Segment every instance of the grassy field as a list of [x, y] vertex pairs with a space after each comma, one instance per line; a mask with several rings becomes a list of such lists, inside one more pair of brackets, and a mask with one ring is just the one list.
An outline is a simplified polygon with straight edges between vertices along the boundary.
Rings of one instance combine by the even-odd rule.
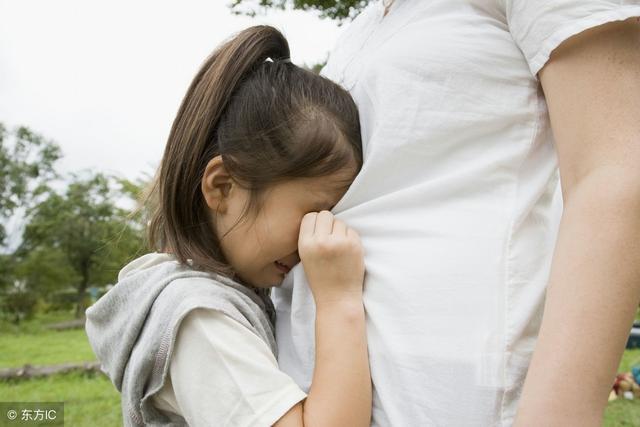
[[[21, 401], [63, 401], [65, 405], [65, 426], [82, 426], [109, 427], [122, 425], [119, 399], [119, 395], [111, 383], [104, 375], [72, 373], [45, 378], [0, 382], [0, 402]], [[70, 315], [66, 313], [57, 313], [41, 316], [37, 319], [25, 322], [20, 327], [0, 322], [0, 368], [23, 366], [25, 363], [36, 364], [54, 364], [75, 361], [89, 361], [95, 359], [83, 330], [57, 331], [48, 330], [43, 326], [49, 323], [68, 319]], [[605, 415], [604, 426], [609, 427], [640, 426], [640, 400], [631, 401], [619, 399], [609, 403]], [[632, 366], [640, 363], [640, 349], [625, 350], [618, 372], [628, 372]]]
[[92, 426], [101, 427], [122, 426], [119, 396], [111, 382], [104, 376], [100, 374], [90, 374], [70, 373], [45, 378], [5, 382], [0, 382], [0, 401], [59, 402], [64, 402], [64, 408], [65, 426]]
[[22, 366], [27, 362], [34, 365], [53, 364], [72, 362], [90, 361], [96, 359], [88, 344], [84, 330], [76, 329], [77, 330], [52, 331], [39, 334], [19, 335], [7, 335], [0, 338], [2, 350], [0, 354], [0, 367], [15, 367]]
[[[65, 426], [78, 426], [113, 427], [122, 425], [119, 395], [107, 377], [99, 374], [70, 373], [43, 378], [0, 382], [0, 401], [5, 402], [17, 401], [52, 402], [65, 402]], [[46, 324], [72, 319], [72, 313], [53, 313], [40, 316], [36, 319], [25, 322], [18, 327], [7, 323], [0, 323], [0, 368], [23, 366], [26, 362], [35, 365], [55, 364], [69, 362], [91, 361], [95, 359], [83, 329], [56, 331], [45, 329]]]

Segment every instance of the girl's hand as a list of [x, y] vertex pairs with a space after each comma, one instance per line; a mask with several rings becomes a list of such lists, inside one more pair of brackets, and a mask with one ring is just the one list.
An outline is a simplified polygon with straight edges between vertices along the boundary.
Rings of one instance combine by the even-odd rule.
[[315, 324], [315, 363], [312, 383], [304, 403], [300, 402], [291, 409], [276, 423], [275, 427], [315, 425], [350, 426], [369, 426], [371, 422], [372, 385], [368, 357], [365, 312], [362, 297], [364, 274], [363, 248], [356, 232], [337, 219], [328, 211], [307, 213], [302, 219], [298, 243], [298, 251], [316, 303]]
[[358, 234], [328, 211], [308, 213], [304, 216], [301, 223], [298, 245], [298, 251], [316, 303], [333, 303], [357, 299], [361, 302], [364, 276], [364, 260], [363, 249]]

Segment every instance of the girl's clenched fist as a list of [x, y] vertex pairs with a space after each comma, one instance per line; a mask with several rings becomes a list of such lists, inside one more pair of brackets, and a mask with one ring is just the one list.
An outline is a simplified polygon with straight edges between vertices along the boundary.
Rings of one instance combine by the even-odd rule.
[[299, 236], [298, 249], [302, 264], [316, 303], [329, 303], [343, 301], [350, 298], [362, 299], [362, 291], [364, 276], [364, 258], [363, 249], [358, 234], [330, 212], [326, 211], [308, 213], [302, 219]]

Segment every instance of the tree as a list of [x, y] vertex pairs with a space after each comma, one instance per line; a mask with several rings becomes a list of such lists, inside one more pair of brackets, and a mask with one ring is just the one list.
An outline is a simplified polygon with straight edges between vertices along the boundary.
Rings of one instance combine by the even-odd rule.
[[44, 246], [39, 246], [27, 253], [20, 261], [16, 263], [13, 273], [14, 278], [19, 282], [24, 283], [29, 292], [40, 297], [49, 298], [51, 294], [60, 289], [62, 285], [68, 285], [73, 283], [77, 283], [80, 279], [77, 274], [67, 261], [66, 253], [60, 248], [55, 248]]
[[[76, 289], [76, 318], [85, 313], [87, 288], [91, 285], [100, 286], [115, 282], [118, 272], [127, 261], [136, 257], [143, 248], [141, 226], [129, 214], [128, 210], [117, 206], [118, 198], [127, 197], [132, 187], [124, 188], [123, 182], [133, 185], [127, 181], [97, 173], [85, 177], [74, 175], [66, 190], [61, 193], [51, 191], [46, 199], [28, 211], [29, 221], [24, 230], [22, 243], [16, 252], [22, 268], [16, 267], [17, 274], [22, 271], [21, 278], [27, 281], [27, 287], [31, 290], [50, 290], [63, 287], [72, 287]], [[37, 260], [56, 259], [59, 269], [45, 269]], [[59, 283], [62, 278], [71, 283]]]
[[[22, 126], [11, 132], [0, 122], [0, 221], [7, 221], [19, 208], [26, 208], [37, 202], [38, 198], [49, 190], [48, 183], [58, 176], [53, 166], [62, 155], [59, 146], [53, 142], [46, 140], [41, 136], [27, 128]], [[4, 225], [0, 222], [0, 247], [5, 243], [6, 231]], [[0, 269], [7, 268], [1, 265]]]
[[[232, 0], [229, 6], [234, 14], [253, 16], [257, 15], [256, 6], [263, 9], [265, 11], [270, 8], [282, 10], [288, 9], [301, 10], [314, 10], [319, 11], [322, 18], [328, 18], [337, 20], [340, 25], [346, 20], [354, 19], [369, 2], [369, 0]], [[246, 7], [248, 2], [254, 5]]]

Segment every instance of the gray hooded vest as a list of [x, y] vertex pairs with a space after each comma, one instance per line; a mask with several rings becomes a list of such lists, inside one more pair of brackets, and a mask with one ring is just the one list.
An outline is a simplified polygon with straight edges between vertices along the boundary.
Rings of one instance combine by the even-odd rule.
[[253, 290], [223, 276], [197, 271], [179, 263], [171, 255], [152, 253], [136, 259], [121, 270], [117, 284], [86, 311], [86, 331], [93, 350], [101, 364], [102, 371], [106, 373], [121, 394], [122, 409], [125, 426], [156, 425], [183, 426], [187, 423], [182, 417], [169, 415], [156, 409], [152, 404], [151, 397], [162, 388], [168, 375], [169, 363], [180, 322], [188, 313], [197, 308], [207, 308], [220, 311], [242, 324], [266, 342], [276, 355], [277, 351], [274, 336], [275, 311], [269, 297], [265, 294], [260, 295]]

